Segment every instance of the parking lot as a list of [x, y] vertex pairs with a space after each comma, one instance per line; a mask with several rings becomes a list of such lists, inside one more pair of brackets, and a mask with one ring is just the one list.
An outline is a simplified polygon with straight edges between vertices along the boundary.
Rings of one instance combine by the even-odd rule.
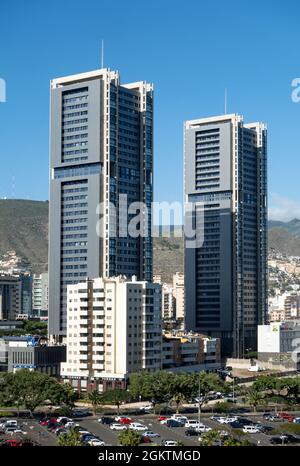
[[[130, 417], [134, 422], [138, 422], [147, 426], [149, 430], [159, 434], [159, 437], [152, 439], [152, 444], [161, 445], [164, 440], [172, 440], [180, 443], [186, 446], [199, 446], [198, 436], [185, 436], [187, 428], [182, 426], [176, 427], [169, 427], [165, 425], [161, 425], [158, 419], [158, 415], [150, 414], [142, 414]], [[58, 444], [58, 437], [44, 426], [40, 425], [37, 420], [19, 419], [18, 426], [27, 434], [22, 437], [30, 438], [34, 443], [44, 446], [54, 446]], [[88, 416], [90, 417], [74, 420], [78, 425], [103, 441], [107, 445], [118, 445], [118, 437], [120, 432], [111, 430], [108, 424], [102, 424], [98, 422], [98, 417]], [[266, 446], [271, 445], [270, 440], [274, 435], [278, 437], [282, 425], [284, 421], [276, 423], [264, 419], [262, 415], [247, 414], [239, 416], [245, 419], [249, 420], [249, 424], [259, 422], [263, 425], [275, 428], [277, 432], [245, 434], [240, 437], [248, 440], [254, 445]], [[201, 414], [201, 422], [207, 426], [215, 430], [222, 430], [226, 429], [231, 435], [241, 431], [211, 419], [211, 414]], [[1, 440], [7, 439], [22, 438], [21, 434], [15, 435], [2, 434], [0, 437]], [[198, 419], [197, 413], [193, 414], [187, 414], [188, 419]], [[299, 438], [298, 446], [300, 444], [300, 436], [294, 436]]]

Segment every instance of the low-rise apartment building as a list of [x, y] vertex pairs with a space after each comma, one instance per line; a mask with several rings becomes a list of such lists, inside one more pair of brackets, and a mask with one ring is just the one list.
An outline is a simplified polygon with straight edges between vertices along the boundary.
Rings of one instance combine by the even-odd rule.
[[135, 277], [130, 280], [120, 277], [114, 278], [101, 278], [91, 279], [79, 284], [68, 286], [67, 297], [67, 361], [61, 365], [61, 375], [64, 380], [70, 382], [73, 387], [79, 391], [94, 390], [104, 391], [110, 388], [125, 388], [129, 374], [143, 370], [154, 371], [161, 368], [161, 285], [143, 281], [137, 281]]
[[221, 363], [220, 340], [217, 338], [212, 338], [199, 334], [195, 334], [191, 333], [187, 334], [183, 333], [171, 334], [166, 333], [163, 335], [162, 350], [162, 369], [189, 371], [208, 370], [218, 369]]

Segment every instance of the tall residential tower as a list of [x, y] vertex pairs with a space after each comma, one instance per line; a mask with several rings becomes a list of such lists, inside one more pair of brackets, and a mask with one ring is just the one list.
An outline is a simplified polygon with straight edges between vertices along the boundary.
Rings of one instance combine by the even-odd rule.
[[243, 124], [243, 119], [240, 115], [231, 114], [185, 122], [185, 200], [195, 206], [194, 224], [198, 218], [199, 235], [203, 233], [203, 245], [195, 248], [185, 248], [185, 278], [186, 326], [188, 330], [197, 330], [212, 336], [221, 337], [223, 354], [241, 357], [248, 350], [256, 348], [257, 325], [264, 323], [267, 310], [267, 164], [266, 125], [259, 123]]
[[[87, 278], [108, 277], [120, 275], [137, 276], [138, 280], [152, 280], [152, 242], [150, 232], [151, 224], [153, 137], [153, 86], [145, 82], [137, 82], [121, 86], [119, 73], [105, 68], [99, 70], [51, 80], [50, 166], [49, 297], [49, 335], [64, 336], [66, 332], [67, 285], [75, 284]], [[124, 228], [135, 215], [125, 208], [133, 202], [143, 202], [149, 208], [143, 218], [144, 236], [132, 237]], [[120, 194], [122, 198], [121, 216], [118, 213]]]

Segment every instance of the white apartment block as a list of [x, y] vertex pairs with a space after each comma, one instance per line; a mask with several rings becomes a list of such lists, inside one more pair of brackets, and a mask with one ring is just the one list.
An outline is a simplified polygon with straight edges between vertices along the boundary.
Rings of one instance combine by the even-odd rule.
[[34, 314], [38, 314], [40, 316], [48, 313], [48, 273], [44, 273], [40, 274], [33, 274], [32, 293], [32, 307]]
[[185, 314], [184, 299], [184, 274], [179, 272], [177, 272], [177, 273], [173, 275], [173, 293], [175, 313], [176, 319], [184, 319]]
[[80, 391], [97, 389], [101, 391], [116, 387], [125, 388], [127, 379], [130, 373], [145, 370], [154, 371], [161, 368], [161, 346], [162, 342], [161, 323], [161, 285], [137, 280], [133, 276], [131, 281], [121, 277], [115, 278], [99, 278], [68, 286], [67, 297], [67, 362], [61, 364], [61, 375], [64, 380], [69, 382]]
[[172, 286], [165, 283], [162, 286], [162, 317], [167, 320], [170, 319], [175, 319], [174, 299], [173, 294], [173, 290]]

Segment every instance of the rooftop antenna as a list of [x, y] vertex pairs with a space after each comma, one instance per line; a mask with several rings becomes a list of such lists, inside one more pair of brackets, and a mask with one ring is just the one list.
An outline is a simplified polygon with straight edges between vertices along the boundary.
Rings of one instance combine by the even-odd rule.
[[104, 66], [104, 42], [102, 38], [102, 46], [101, 61], [101, 67], [103, 70]]
[[227, 112], [227, 88], [225, 88], [224, 97], [224, 113], [226, 116]]

